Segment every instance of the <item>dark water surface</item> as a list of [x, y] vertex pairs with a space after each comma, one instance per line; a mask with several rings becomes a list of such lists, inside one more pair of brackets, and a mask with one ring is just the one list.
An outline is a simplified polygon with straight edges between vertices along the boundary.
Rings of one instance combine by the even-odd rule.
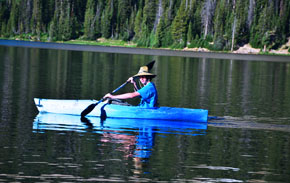
[[[0, 46], [0, 182], [155, 182], [159, 181], [182, 182], [289, 182], [290, 175], [290, 62], [281, 62], [273, 57], [273, 61], [256, 60], [234, 60], [200, 57], [192, 58], [188, 57], [94, 52]], [[134, 121], [109, 121], [101, 122], [98, 118], [83, 120], [52, 115], [49, 121], [44, 121], [39, 118], [38, 112], [33, 102], [33, 98], [79, 99], [99, 99], [105, 94], [115, 89], [138, 71], [140, 66], [147, 64], [152, 60], [157, 60], [152, 71], [158, 75], [154, 80], [159, 93], [159, 102], [161, 106], [183, 107], [208, 109], [211, 117], [207, 125], [193, 125], [183, 126], [177, 123], [152, 125]], [[132, 91], [132, 87], [126, 86], [121, 92]], [[127, 101], [137, 105], [137, 99]]]

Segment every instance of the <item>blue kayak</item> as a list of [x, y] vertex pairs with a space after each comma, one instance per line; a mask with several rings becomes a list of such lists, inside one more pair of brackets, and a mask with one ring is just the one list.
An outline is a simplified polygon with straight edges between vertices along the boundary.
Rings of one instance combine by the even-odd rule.
[[[131, 106], [111, 104], [102, 102], [95, 107], [93, 111], [88, 114], [87, 117], [95, 117], [106, 116], [106, 118], [115, 118], [138, 119], [161, 120], [180, 121], [203, 122], [207, 122], [208, 118], [208, 110], [202, 109], [179, 108], [173, 107], [165, 107], [147, 108], [143, 108], [136, 106]], [[56, 113], [61, 114], [80, 115], [82, 111], [88, 107], [88, 106], [97, 102], [96, 100], [69, 100], [49, 99], [45, 99], [35, 98], [34, 101], [39, 112], [42, 113]]]

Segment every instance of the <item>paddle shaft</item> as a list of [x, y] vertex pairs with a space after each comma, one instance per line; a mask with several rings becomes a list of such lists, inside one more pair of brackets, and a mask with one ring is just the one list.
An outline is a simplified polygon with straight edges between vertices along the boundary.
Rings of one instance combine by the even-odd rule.
[[[96, 103], [89, 105], [86, 109], [81, 112], [81, 116], [83, 117], [90, 113], [97, 105], [105, 100], [105, 98], [100, 99], [97, 103]], [[112, 94], [116, 92], [125, 86], [128, 82], [127, 80], [125, 83], [124, 83], [116, 89], [110, 93]]]
[[125, 83], [124, 83], [116, 89], [110, 93], [112, 94], [116, 92], [125, 86], [128, 82], [127, 80]]

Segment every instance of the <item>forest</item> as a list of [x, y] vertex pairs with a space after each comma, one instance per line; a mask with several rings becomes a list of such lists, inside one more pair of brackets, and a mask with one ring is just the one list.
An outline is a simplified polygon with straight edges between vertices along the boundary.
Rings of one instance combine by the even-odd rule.
[[98, 38], [114, 39], [134, 42], [140, 47], [167, 48], [196, 48], [201, 47], [211, 50], [232, 51], [246, 44], [250, 44], [253, 48], [259, 48], [267, 50], [272, 49], [276, 49], [287, 42], [290, 35], [290, 0], [0, 0], [0, 38], [12, 38], [17, 36], [23, 39], [28, 39], [36, 41], [64, 41], [77, 39], [97, 41]]

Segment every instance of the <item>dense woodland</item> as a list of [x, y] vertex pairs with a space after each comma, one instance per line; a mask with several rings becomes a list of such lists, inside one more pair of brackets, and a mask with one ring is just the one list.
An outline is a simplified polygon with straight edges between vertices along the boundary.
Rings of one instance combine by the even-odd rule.
[[196, 47], [202, 47], [214, 50], [233, 50], [245, 44], [249, 43], [256, 48], [276, 49], [286, 42], [290, 34], [290, 0], [0, 0], [0, 36], [5, 38], [18, 36], [35, 40], [50, 41], [62, 41], [74, 39], [93, 40], [100, 38], [105, 38], [116, 39], [135, 42], [138, 46], [147, 47], [169, 47], [173, 48]]

